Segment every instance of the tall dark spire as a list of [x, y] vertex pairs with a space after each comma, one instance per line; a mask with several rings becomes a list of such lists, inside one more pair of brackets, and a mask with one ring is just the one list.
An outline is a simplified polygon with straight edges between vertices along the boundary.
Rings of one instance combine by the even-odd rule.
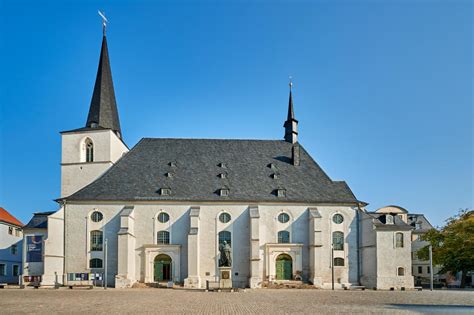
[[100, 127], [110, 129], [116, 133], [119, 138], [121, 138], [121, 131], [119, 117], [116, 102], [110, 65], [107, 44], [107, 40], [105, 34], [105, 26], [103, 32], [103, 37], [99, 64], [94, 89], [87, 120], [86, 127], [92, 128], [96, 128]]
[[288, 112], [287, 119], [284, 124], [285, 130], [285, 138], [284, 136], [285, 141], [292, 143], [296, 143], [297, 141], [297, 136], [298, 134], [297, 129], [298, 121], [295, 119], [293, 106], [292, 87], [293, 85], [290, 76], [290, 82], [289, 84], [290, 88], [289, 99]]

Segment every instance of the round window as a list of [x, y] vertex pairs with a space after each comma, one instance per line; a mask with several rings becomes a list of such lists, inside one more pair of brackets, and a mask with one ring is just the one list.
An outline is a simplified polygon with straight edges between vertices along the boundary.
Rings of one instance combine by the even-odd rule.
[[290, 219], [289, 215], [286, 213], [280, 213], [278, 217], [278, 221], [281, 223], [287, 223]]
[[220, 222], [225, 223], [226, 223], [230, 222], [231, 218], [230, 214], [226, 213], [221, 213], [219, 217]]
[[98, 211], [94, 211], [91, 215], [91, 218], [93, 222], [98, 222], [102, 221], [103, 217], [103, 214], [102, 213]]
[[341, 224], [344, 220], [343, 216], [340, 214], [335, 214], [333, 217], [333, 222], [337, 224]]
[[158, 221], [162, 223], [168, 222], [169, 220], [169, 216], [166, 212], [162, 212], [160, 213], [159, 213], [158, 217]]

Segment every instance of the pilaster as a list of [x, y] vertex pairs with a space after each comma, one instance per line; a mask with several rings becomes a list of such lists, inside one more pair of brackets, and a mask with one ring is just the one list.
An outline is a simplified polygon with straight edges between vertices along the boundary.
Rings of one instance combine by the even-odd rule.
[[258, 206], [249, 206], [250, 226], [250, 280], [249, 282], [250, 288], [256, 288], [261, 287], [262, 275], [260, 265], [261, 265], [260, 250], [259, 224], [260, 218]]
[[118, 272], [115, 279], [117, 289], [118, 288], [122, 288], [131, 287], [136, 282], [135, 275], [135, 246], [134, 223], [134, 206], [128, 206], [123, 208], [120, 214], [120, 229], [118, 233], [118, 251], [117, 255], [118, 259]]
[[317, 208], [309, 208], [309, 244], [310, 266], [310, 280], [316, 287], [321, 287], [322, 283], [322, 279], [321, 275], [318, 275], [317, 270], [320, 270], [321, 266], [322, 239], [322, 227], [321, 216]]
[[188, 278], [186, 278], [184, 282], [184, 286], [188, 288], [200, 288], [201, 284], [200, 274], [199, 253], [199, 223], [200, 207], [191, 207], [189, 215], [190, 217], [190, 226], [188, 236]]

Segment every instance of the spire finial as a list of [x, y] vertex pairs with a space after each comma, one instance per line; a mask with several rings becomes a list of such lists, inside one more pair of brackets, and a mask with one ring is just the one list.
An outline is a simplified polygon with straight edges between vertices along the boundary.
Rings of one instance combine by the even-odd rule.
[[292, 76], [289, 76], [289, 89], [290, 87], [289, 96], [288, 112], [287, 119], [284, 124], [285, 130], [285, 140], [288, 142], [293, 143], [293, 144], [297, 142], [297, 127], [298, 121], [295, 119], [293, 106], [292, 87], [293, 87]]
[[106, 34], [106, 29], [108, 21], [107, 18], [106, 18], [104, 13], [103, 13], [99, 10], [98, 9], [98, 14], [100, 15], [102, 19], [103, 35], [104, 37]]

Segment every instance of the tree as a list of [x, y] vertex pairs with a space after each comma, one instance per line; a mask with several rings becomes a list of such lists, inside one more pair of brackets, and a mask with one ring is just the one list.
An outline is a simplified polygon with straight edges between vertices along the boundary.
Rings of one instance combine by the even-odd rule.
[[[422, 236], [422, 240], [428, 241], [432, 245], [433, 251], [433, 264], [442, 266], [440, 273], [455, 273], [461, 271], [462, 275], [460, 287], [464, 289], [468, 271], [474, 270], [474, 210], [461, 209], [458, 214], [447, 219], [445, 226], [439, 229], [432, 229]], [[422, 259], [429, 260], [428, 245], [417, 252], [418, 256]]]

